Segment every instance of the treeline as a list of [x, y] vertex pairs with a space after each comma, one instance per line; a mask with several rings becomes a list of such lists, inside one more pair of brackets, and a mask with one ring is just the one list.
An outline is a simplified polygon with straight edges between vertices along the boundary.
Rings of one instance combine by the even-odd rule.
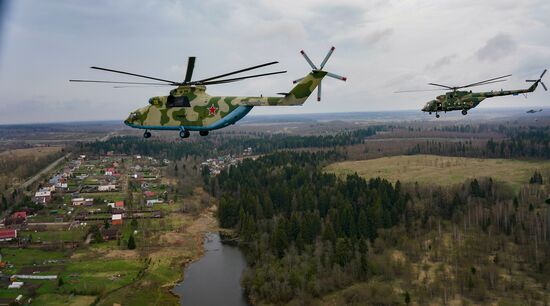
[[473, 141], [444, 142], [432, 140], [415, 146], [407, 150], [406, 153], [411, 155], [416, 154], [439, 154], [453, 156], [472, 157], [495, 158], [542, 158], [546, 159], [550, 158], [550, 127], [512, 127], [496, 126], [492, 128], [487, 125], [482, 125], [475, 127], [467, 126], [445, 127], [440, 128], [441, 130], [450, 131], [471, 132], [475, 131], [496, 132], [503, 134], [508, 138], [497, 140], [492, 138], [485, 142]]
[[337, 133], [338, 134], [307, 136], [295, 136], [284, 134], [277, 134], [271, 135], [269, 134], [259, 135], [259, 138], [249, 138], [231, 139], [231, 141], [224, 141], [218, 148], [222, 151], [234, 152], [236, 148], [239, 151], [249, 147], [253, 148], [254, 152], [261, 154], [270, 153], [277, 150], [300, 148], [331, 148], [341, 146], [348, 146], [363, 143], [367, 137], [375, 135], [378, 132], [386, 129], [388, 127], [379, 125], [381, 126], [371, 126], [367, 128]]
[[275, 135], [265, 134], [252, 137], [206, 137], [196, 141], [183, 140], [166, 141], [150, 139], [145, 140], [139, 137], [113, 137], [106, 141], [99, 141], [87, 143], [79, 143], [75, 146], [78, 151], [94, 154], [104, 154], [111, 151], [121, 154], [138, 154], [173, 160], [178, 160], [192, 156], [212, 157], [214, 153], [225, 154], [238, 154], [248, 147], [252, 148], [254, 154], [263, 154], [285, 149], [310, 148], [329, 148], [357, 144], [363, 142], [365, 138], [371, 136], [384, 129], [384, 126], [372, 126], [367, 128], [343, 132], [331, 135], [303, 136]]
[[550, 127], [547, 126], [543, 127], [536, 127], [514, 128], [501, 127], [502, 132], [506, 134], [509, 138], [504, 140], [498, 141], [489, 140], [486, 145], [486, 150], [491, 157], [514, 158], [522, 157], [543, 158], [550, 158]]
[[323, 172], [320, 166], [339, 157], [337, 153], [330, 151], [325, 153], [279, 153], [263, 157], [255, 161], [246, 160], [237, 167], [233, 167], [210, 180], [211, 191], [219, 196], [218, 216], [221, 227], [237, 229], [251, 268], [243, 275], [243, 286], [250, 296], [263, 302], [276, 303], [286, 302], [300, 295], [318, 296], [349, 285], [356, 281], [366, 280], [369, 273], [368, 242], [377, 239], [378, 229], [392, 227], [400, 222], [409, 196], [401, 192], [399, 183], [395, 186], [383, 179], [366, 180], [356, 175], [349, 176], [344, 180]]
[[211, 154], [213, 144], [208, 141], [193, 142], [173, 141], [163, 141], [151, 139], [146, 140], [140, 137], [114, 137], [104, 141], [98, 141], [86, 143], [78, 143], [75, 148], [77, 151], [92, 154], [98, 154], [103, 155], [110, 151], [116, 152], [117, 154], [138, 155], [143, 155], [161, 158], [166, 158], [172, 160], [177, 160], [191, 156], [205, 156]]

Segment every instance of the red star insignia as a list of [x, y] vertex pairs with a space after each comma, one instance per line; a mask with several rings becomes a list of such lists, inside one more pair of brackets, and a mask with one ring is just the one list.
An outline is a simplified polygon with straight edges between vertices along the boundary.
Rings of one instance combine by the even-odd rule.
[[209, 109], [209, 113], [210, 115], [214, 115], [217, 111], [217, 108], [216, 107], [212, 105]]

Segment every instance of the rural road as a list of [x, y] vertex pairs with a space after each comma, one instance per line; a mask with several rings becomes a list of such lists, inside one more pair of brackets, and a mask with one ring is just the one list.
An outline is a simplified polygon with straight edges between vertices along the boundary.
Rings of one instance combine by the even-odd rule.
[[20, 188], [25, 189], [32, 184], [37, 180], [43, 175], [49, 172], [53, 169], [66, 158], [71, 157], [69, 156], [73, 153], [69, 153], [61, 157], [36, 174], [20, 185]]
[[109, 139], [115, 135], [115, 133], [113, 132], [108, 133], [106, 136], [105, 136], [99, 139], [100, 142], [105, 142], [109, 140]]

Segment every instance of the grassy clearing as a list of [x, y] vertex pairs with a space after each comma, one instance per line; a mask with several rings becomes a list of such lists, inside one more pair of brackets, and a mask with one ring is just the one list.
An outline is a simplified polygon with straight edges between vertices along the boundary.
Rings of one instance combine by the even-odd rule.
[[18, 268], [29, 265], [40, 264], [48, 260], [62, 260], [66, 259], [65, 253], [58, 251], [45, 251], [37, 249], [28, 249], [2, 248], [2, 260], [11, 264]]
[[22, 231], [17, 234], [22, 237], [27, 237], [31, 235], [33, 241], [52, 242], [63, 241], [79, 241], [83, 240], [85, 233], [84, 229], [80, 228], [76, 229], [69, 230], [49, 231], [40, 232], [30, 231]]
[[103, 294], [127, 285], [133, 282], [137, 276], [139, 272], [145, 265], [144, 260], [133, 260], [123, 259], [109, 260], [102, 259], [97, 260], [73, 261], [67, 265], [65, 270], [62, 274], [64, 281], [62, 291], [68, 293], [74, 292], [89, 295], [96, 295]]
[[361, 176], [367, 178], [382, 177], [394, 182], [398, 180], [402, 182], [434, 183], [440, 185], [450, 185], [461, 183], [468, 178], [491, 177], [500, 181], [505, 181], [511, 184], [516, 191], [523, 184], [527, 184], [535, 169], [544, 172], [550, 171], [550, 161], [526, 161], [499, 159], [488, 159], [453, 157], [449, 157], [429, 155], [415, 155], [413, 156], [401, 156], [387, 157], [369, 160], [340, 162], [332, 164], [326, 167], [326, 171], [342, 175], [352, 174], [356, 172]]
[[96, 299], [96, 296], [77, 296], [54, 294], [45, 294], [39, 296], [33, 301], [33, 305], [42, 305], [46, 306], [51, 305], [77, 306], [88, 306], [93, 304]]

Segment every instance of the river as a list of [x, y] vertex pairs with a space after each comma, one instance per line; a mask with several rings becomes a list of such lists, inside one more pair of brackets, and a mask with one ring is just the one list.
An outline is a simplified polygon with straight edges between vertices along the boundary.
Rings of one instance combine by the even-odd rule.
[[181, 297], [180, 305], [187, 306], [194, 306], [198, 305], [205, 306], [213, 305], [238, 306], [248, 306], [243, 291], [240, 285], [240, 279], [243, 271], [246, 266], [246, 262], [243, 254], [237, 247], [221, 243], [219, 234], [215, 233], [209, 233], [205, 235], [205, 244], [204, 242], [205, 254], [200, 259], [187, 267], [184, 272], [184, 281], [175, 286], [172, 291], [176, 294]]

